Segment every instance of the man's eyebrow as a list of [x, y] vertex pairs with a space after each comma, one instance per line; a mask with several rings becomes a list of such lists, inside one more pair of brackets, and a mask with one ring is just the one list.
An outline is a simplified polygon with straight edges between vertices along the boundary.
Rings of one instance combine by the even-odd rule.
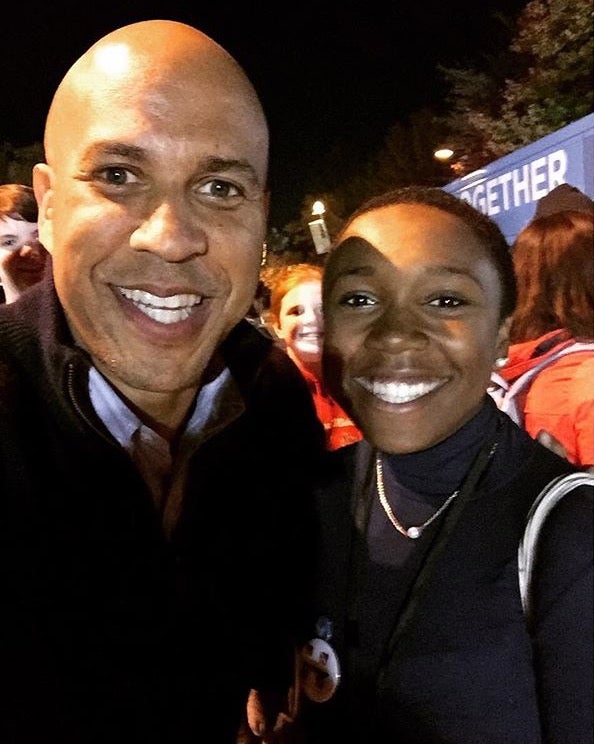
[[249, 162], [243, 159], [223, 158], [219, 156], [205, 158], [200, 164], [200, 169], [211, 171], [218, 173], [223, 173], [231, 171], [241, 173], [248, 177], [259, 185], [259, 179], [255, 169]]
[[[84, 160], [91, 160], [96, 157], [120, 157], [140, 162], [150, 160], [150, 155], [144, 148], [126, 143], [109, 141], [111, 142], [96, 142], [87, 149], [84, 156]], [[197, 161], [196, 170], [217, 173], [238, 172], [246, 176], [256, 184], [261, 186], [256, 170], [247, 160], [234, 158], [227, 158], [219, 156], [208, 156]]]
[[140, 161], [148, 159], [148, 155], [145, 149], [140, 147], [121, 142], [102, 142], [101, 141], [92, 144], [84, 153], [84, 160], [100, 156], [116, 156]]

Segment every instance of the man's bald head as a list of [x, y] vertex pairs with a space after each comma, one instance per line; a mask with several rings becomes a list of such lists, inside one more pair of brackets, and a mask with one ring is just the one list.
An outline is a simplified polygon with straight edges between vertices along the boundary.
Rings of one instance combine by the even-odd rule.
[[243, 99], [251, 114], [261, 119], [261, 125], [267, 139], [267, 128], [264, 114], [256, 92], [241, 67], [226, 50], [201, 31], [183, 23], [167, 20], [149, 20], [128, 25], [111, 32], [99, 40], [73, 64], [64, 77], [55, 94], [47, 118], [44, 143], [47, 159], [51, 166], [54, 153], [62, 145], [69, 147], [67, 135], [88, 106], [102, 106], [106, 108], [119, 101], [129, 101], [149, 84], [154, 91], [152, 105], [156, 113], [161, 105], [166, 115], [166, 105], [159, 99], [158, 90], [171, 91], [174, 87], [190, 104], [193, 97], [201, 97], [204, 86], [221, 87], [220, 95], [232, 98], [238, 96]]
[[142, 412], [174, 429], [183, 418], [219, 345], [249, 309], [257, 285], [261, 251], [266, 232], [267, 201], [268, 129], [260, 101], [241, 67], [226, 51], [202, 32], [181, 23], [157, 20], [137, 23], [116, 30], [95, 43], [67, 72], [52, 101], [45, 134], [46, 162], [35, 165], [33, 176], [42, 242], [51, 254], [54, 284], [74, 338], [90, 354], [96, 367]]

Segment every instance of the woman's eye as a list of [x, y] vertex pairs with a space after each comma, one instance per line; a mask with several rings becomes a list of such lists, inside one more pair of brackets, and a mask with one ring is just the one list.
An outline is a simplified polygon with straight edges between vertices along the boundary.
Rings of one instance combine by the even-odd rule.
[[467, 304], [465, 301], [458, 297], [450, 296], [441, 296], [432, 300], [428, 303], [430, 306], [442, 308], [451, 309], [459, 307]]
[[376, 302], [375, 298], [365, 294], [351, 293], [353, 294], [348, 294], [339, 299], [338, 305], [350, 307], [363, 307], [374, 306]]

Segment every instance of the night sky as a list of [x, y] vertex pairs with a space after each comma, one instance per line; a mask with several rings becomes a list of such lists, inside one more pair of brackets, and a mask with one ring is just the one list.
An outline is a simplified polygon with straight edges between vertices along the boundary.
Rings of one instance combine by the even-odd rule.
[[195, 25], [225, 47], [242, 64], [261, 96], [271, 126], [272, 142], [270, 180], [272, 195], [272, 223], [281, 225], [298, 215], [303, 198], [315, 184], [316, 164], [336, 141], [348, 141], [355, 163], [379, 146], [389, 126], [422, 106], [443, 106], [444, 88], [436, 64], [471, 66], [508, 40], [496, 13], [515, 18], [527, 0], [414, 0], [402, 2], [269, 2], [186, 2], [145, 0], [111, 3], [100, 0], [57, 0], [43, 5], [26, 0], [12, 4], [21, 19], [9, 25], [3, 17], [0, 95], [0, 140], [19, 146], [42, 140], [44, 118], [54, 90], [71, 63], [97, 39], [120, 25], [148, 18], [167, 18]]

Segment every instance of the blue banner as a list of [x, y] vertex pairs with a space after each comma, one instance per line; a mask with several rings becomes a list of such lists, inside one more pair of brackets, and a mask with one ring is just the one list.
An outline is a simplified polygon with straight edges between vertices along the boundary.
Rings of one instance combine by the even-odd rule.
[[499, 226], [511, 245], [517, 234], [533, 217], [537, 201], [561, 183], [569, 183], [594, 199], [594, 113], [577, 121], [444, 186], [444, 190], [457, 196], [491, 217]]

